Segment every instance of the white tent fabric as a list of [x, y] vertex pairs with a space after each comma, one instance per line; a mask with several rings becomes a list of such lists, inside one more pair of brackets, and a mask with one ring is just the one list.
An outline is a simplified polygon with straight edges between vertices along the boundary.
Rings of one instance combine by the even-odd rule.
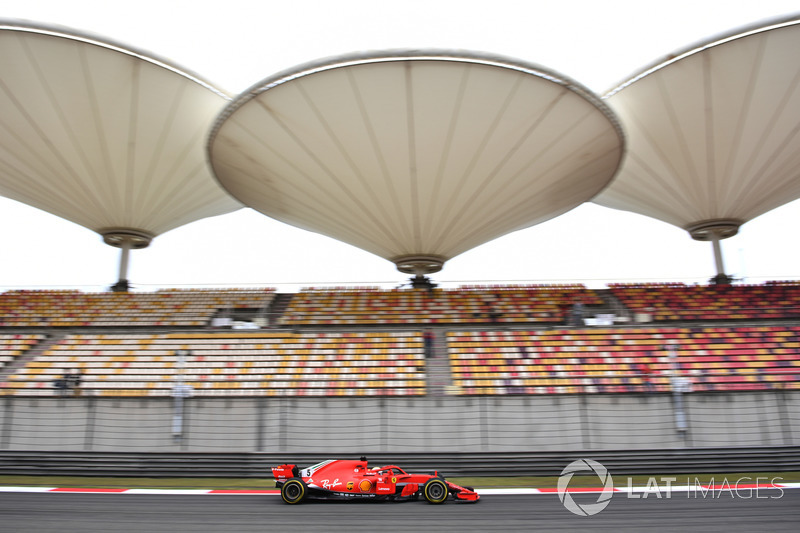
[[227, 213], [242, 207], [217, 184], [207, 165], [205, 147], [206, 136], [216, 116], [231, 99], [197, 77], [162, 60], [111, 42], [57, 28], [50, 28], [17, 21], [0, 21], [0, 194], [38, 208], [103, 234], [131, 234], [140, 236], [136, 247], [148, 244], [150, 238], [205, 217]]
[[591, 92], [572, 81], [539, 67], [504, 58], [468, 52], [436, 51], [394, 51], [346, 56], [317, 62], [266, 79], [233, 101], [218, 119], [209, 141], [210, 162], [221, 184], [241, 202], [275, 219], [344, 241], [396, 263], [400, 271], [419, 274], [437, 271], [446, 260], [504, 234], [546, 221], [588, 201], [609, 183], [619, 166], [624, 149], [624, 137], [613, 113]]
[[601, 205], [647, 215], [685, 229], [700, 241], [733, 236], [741, 224], [800, 197], [800, 20], [795, 18], [740, 30], [688, 48], [649, 68], [606, 95], [605, 100], [617, 113], [625, 126], [628, 142], [628, 154], [614, 183], [593, 201]]

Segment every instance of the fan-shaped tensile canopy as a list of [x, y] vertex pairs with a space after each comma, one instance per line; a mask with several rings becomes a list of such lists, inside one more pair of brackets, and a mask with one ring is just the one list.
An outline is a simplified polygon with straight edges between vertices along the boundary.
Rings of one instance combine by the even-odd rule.
[[800, 55], [800, 21], [793, 19], [745, 29], [692, 47], [644, 71], [608, 94], [605, 99], [619, 115], [628, 134], [628, 153], [615, 182], [594, 200], [597, 204], [643, 214], [686, 229], [695, 239], [714, 241], [719, 279], [725, 279], [718, 240], [737, 234], [740, 225], [766, 212], [800, 197]]
[[72, 32], [15, 21], [0, 21], [0, 194], [64, 218], [102, 234], [107, 243], [127, 249], [147, 246], [152, 238], [171, 229], [205, 217], [226, 213], [241, 207], [216, 183], [206, 162], [205, 139], [214, 119], [230, 99], [204, 81], [166, 62], [110, 42]]
[[611, 111], [592, 93], [573, 82], [540, 68], [507, 59], [471, 53], [394, 51], [346, 56], [307, 65], [265, 80], [233, 101], [218, 119], [209, 141], [210, 164], [222, 185], [241, 202], [278, 220], [341, 240], [394, 262], [402, 272], [419, 275], [438, 271], [446, 260], [499, 236], [548, 220], [590, 199], [609, 183], [620, 162], [625, 140]]

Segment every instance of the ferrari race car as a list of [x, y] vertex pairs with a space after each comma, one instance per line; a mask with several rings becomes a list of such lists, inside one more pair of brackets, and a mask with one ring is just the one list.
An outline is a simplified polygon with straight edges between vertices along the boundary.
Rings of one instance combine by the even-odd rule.
[[443, 504], [451, 494], [456, 501], [478, 501], [480, 496], [471, 488], [461, 487], [447, 481], [437, 472], [430, 474], [411, 474], [394, 465], [370, 468], [364, 456], [359, 460], [328, 460], [306, 468], [301, 469], [292, 464], [285, 464], [272, 468], [272, 473], [281, 492], [282, 499], [289, 504], [297, 504], [307, 499], [348, 500], [388, 500], [395, 501], [416, 500], [421, 496], [430, 503]]

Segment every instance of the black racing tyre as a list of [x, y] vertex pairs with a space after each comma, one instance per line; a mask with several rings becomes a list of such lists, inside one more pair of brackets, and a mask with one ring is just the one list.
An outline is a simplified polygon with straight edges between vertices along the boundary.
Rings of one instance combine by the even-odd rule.
[[300, 478], [291, 478], [284, 483], [281, 488], [281, 498], [288, 504], [296, 504], [301, 502], [305, 497], [307, 493], [307, 486]]
[[429, 503], [436, 504], [441, 504], [445, 502], [449, 494], [448, 488], [446, 484], [442, 479], [437, 477], [429, 480], [424, 484], [422, 492], [424, 497]]

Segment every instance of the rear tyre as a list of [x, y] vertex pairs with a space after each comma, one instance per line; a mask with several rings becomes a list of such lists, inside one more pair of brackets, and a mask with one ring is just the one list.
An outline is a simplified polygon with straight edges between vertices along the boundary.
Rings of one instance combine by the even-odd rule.
[[307, 493], [307, 486], [300, 478], [291, 478], [285, 482], [281, 488], [281, 498], [288, 504], [296, 504], [301, 502], [305, 497]]
[[445, 502], [449, 494], [448, 488], [445, 482], [440, 478], [432, 478], [425, 483], [423, 487], [423, 496], [429, 503], [436, 504], [441, 504]]

